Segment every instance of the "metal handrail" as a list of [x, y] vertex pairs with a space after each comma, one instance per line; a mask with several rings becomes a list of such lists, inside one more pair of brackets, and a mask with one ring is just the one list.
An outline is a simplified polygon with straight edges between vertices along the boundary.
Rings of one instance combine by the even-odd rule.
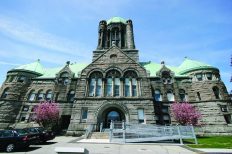
[[[121, 123], [117, 122], [116, 123], [112, 121], [111, 123], [110, 132], [110, 142], [139, 142], [150, 141], [169, 140], [178, 139], [180, 140], [180, 144], [183, 144], [183, 139], [194, 139], [197, 145], [197, 141], [193, 126], [192, 125], [186, 126], [161, 126], [157, 125], [141, 124], [134, 124], [122, 122]], [[115, 125], [117, 125], [116, 129]]]
[[85, 132], [85, 139], [87, 139], [92, 131], [93, 131], [94, 125], [95, 124], [90, 124], [87, 128]]

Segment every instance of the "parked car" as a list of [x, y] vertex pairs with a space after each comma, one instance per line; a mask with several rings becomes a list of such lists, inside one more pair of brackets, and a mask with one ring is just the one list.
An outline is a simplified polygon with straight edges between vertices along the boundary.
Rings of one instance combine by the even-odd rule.
[[39, 136], [40, 143], [41, 142], [45, 142], [49, 140], [51, 140], [55, 138], [55, 133], [51, 131], [49, 131], [42, 127], [30, 127], [28, 128], [24, 128], [25, 130], [32, 134]]
[[22, 148], [29, 147], [29, 145], [33, 144], [37, 142], [38, 142], [39, 138], [35, 135], [30, 133], [23, 129], [14, 129], [10, 130], [0, 130], [0, 149], [5, 151], [7, 152], [11, 152], [15, 150], [16, 149]]

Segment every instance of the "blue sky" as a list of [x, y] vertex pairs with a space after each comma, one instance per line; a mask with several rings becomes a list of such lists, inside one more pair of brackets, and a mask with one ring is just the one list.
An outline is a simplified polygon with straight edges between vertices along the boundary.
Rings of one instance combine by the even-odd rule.
[[99, 0], [32, 0], [15, 0], [13, 1], [1, 0], [0, 6], [0, 85], [4, 81], [8, 70], [23, 64], [34, 62], [35, 60], [40, 59], [42, 64], [46, 67], [55, 67], [63, 65], [68, 61], [74, 62], [87, 63], [91, 62], [92, 51], [97, 47], [97, 30], [99, 21], [104, 19], [106, 20], [114, 16], [120, 16], [124, 18], [133, 20], [136, 47], [140, 52], [140, 61], [153, 61], [158, 63], [164, 60], [167, 65], [177, 66], [181, 64], [186, 56], [192, 59], [207, 63], [220, 69], [222, 79], [225, 83], [228, 90], [232, 90], [232, 85], [229, 81], [232, 73], [230, 63], [230, 58], [232, 54], [232, 0], [129, 0], [119, 0], [115, 1]]

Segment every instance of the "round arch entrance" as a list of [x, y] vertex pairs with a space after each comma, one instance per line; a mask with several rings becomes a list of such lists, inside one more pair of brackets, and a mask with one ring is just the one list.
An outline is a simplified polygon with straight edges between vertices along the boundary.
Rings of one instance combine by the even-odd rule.
[[100, 118], [99, 121], [101, 121], [103, 124], [103, 128], [109, 128], [110, 126], [111, 121], [117, 122], [124, 121], [125, 121], [125, 114], [119, 109], [115, 107], [111, 107], [106, 109], [102, 112], [102, 115], [98, 118]]

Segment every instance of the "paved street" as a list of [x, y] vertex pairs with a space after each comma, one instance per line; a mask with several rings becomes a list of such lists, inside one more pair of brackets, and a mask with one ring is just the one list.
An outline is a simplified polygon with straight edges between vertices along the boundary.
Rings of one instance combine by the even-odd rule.
[[178, 145], [166, 144], [119, 144], [99, 143], [86, 143], [86, 139], [84, 142], [76, 141], [77, 137], [70, 137], [60, 136], [62, 137], [57, 137], [53, 140], [43, 145], [34, 145], [30, 146], [30, 148], [14, 152], [14, 154], [56, 154], [54, 150], [56, 146], [57, 147], [82, 147], [86, 149], [86, 154], [197, 154]]

